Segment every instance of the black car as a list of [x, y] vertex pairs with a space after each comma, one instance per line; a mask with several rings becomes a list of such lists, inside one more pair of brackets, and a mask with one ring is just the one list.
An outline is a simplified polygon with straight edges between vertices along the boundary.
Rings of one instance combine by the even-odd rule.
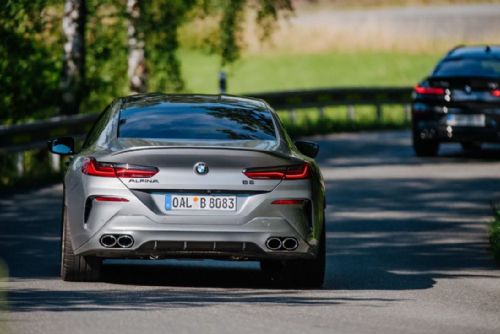
[[492, 142], [500, 142], [500, 46], [485, 46], [458, 46], [447, 53], [445, 57], [441, 59], [431, 74], [416, 86], [413, 93], [412, 112], [413, 146], [417, 156], [436, 156], [441, 142], [459, 142], [465, 150], [481, 149], [481, 143]]

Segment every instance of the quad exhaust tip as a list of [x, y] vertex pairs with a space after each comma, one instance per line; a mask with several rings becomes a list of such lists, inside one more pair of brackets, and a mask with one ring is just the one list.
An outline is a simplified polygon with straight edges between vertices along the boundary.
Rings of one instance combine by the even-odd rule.
[[282, 246], [282, 240], [276, 237], [270, 237], [266, 242], [266, 247], [272, 250], [279, 250]]
[[133, 245], [134, 241], [134, 240], [131, 236], [127, 235], [123, 235], [119, 237], [118, 236], [117, 243], [118, 245], [123, 248], [129, 248]]
[[293, 238], [289, 237], [291, 238], [285, 238], [282, 243], [284, 249], [289, 250], [293, 250], [297, 249], [298, 245], [298, 242], [296, 238]]
[[271, 237], [267, 239], [266, 243], [266, 247], [271, 250], [285, 250], [292, 251], [296, 249], [297, 249], [299, 244], [297, 239], [293, 237], [281, 237], [283, 238], [275, 237]]
[[101, 235], [100, 241], [101, 245], [107, 248], [111, 248], [115, 246], [117, 244], [117, 240], [115, 236], [111, 235], [103, 235], [102, 237]]
[[103, 247], [108, 248], [129, 248], [133, 246], [134, 242], [134, 240], [132, 236], [128, 235], [120, 235], [104, 234], [106, 235], [102, 235], [100, 239], [100, 243]]

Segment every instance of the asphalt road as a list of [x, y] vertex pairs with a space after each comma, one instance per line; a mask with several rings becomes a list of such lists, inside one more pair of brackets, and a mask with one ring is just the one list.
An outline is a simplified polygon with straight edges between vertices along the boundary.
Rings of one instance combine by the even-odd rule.
[[326, 284], [322, 290], [284, 290], [271, 287], [253, 262], [179, 261], [172, 260], [138, 264], [110, 263], [106, 266], [105, 283], [66, 283], [58, 279], [58, 244], [60, 223], [61, 185], [28, 192], [21, 192], [0, 198], [0, 253], [10, 272], [9, 282], [2, 282], [0, 298], [7, 296], [8, 303], [2, 303], [3, 310], [0, 314], [0, 332], [17, 333], [260, 333], [500, 333], [500, 270], [488, 252], [486, 232], [491, 213], [489, 203], [494, 198], [500, 198], [500, 148], [491, 148], [477, 154], [463, 154], [457, 145], [445, 148], [441, 157], [424, 159], [413, 157], [408, 132], [349, 134], [317, 138], [323, 149], [319, 158], [328, 188], [327, 259], [328, 263]]

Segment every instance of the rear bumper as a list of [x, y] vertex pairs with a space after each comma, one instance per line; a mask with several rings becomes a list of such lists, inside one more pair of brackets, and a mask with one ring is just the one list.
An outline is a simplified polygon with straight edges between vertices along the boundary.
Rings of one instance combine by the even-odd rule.
[[[124, 217], [119, 216], [110, 220], [101, 230], [74, 252], [79, 255], [90, 255], [108, 258], [177, 258], [181, 257], [196, 258], [271, 259], [314, 258], [316, 254], [317, 240], [309, 237], [298, 231], [289, 223], [285, 219], [272, 217], [266, 218], [255, 218], [243, 225], [183, 225], [172, 223], [157, 223], [144, 216]], [[106, 248], [100, 242], [101, 236], [106, 234], [119, 235], [130, 235], [134, 240], [134, 244], [129, 248]], [[271, 237], [292, 237], [298, 239], [298, 247], [294, 250], [271, 250], [266, 247], [266, 241]]]
[[[412, 115], [413, 131], [415, 136], [425, 140], [433, 140], [441, 142], [487, 142], [496, 143], [500, 142], [500, 110], [497, 112], [484, 113], [486, 118], [485, 126], [454, 126], [447, 123], [448, 114], [429, 110], [425, 110], [413, 109]], [[483, 113], [478, 111], [470, 112], [464, 111], [463, 114], [472, 114]], [[458, 114], [463, 112], [452, 112]]]

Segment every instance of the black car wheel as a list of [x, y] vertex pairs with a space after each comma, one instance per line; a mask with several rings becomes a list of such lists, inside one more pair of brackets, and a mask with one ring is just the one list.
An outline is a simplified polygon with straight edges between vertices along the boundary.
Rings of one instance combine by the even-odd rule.
[[63, 218], [61, 249], [61, 268], [60, 272], [61, 278], [65, 281], [97, 281], [100, 279], [102, 260], [96, 257], [83, 256], [75, 255], [73, 249], [70, 238], [70, 229], [69, 231], [66, 209], [64, 207]]
[[434, 140], [423, 140], [419, 138], [414, 136], [413, 139], [413, 147], [415, 152], [417, 156], [422, 157], [432, 157], [437, 155], [439, 150], [439, 142]]
[[261, 261], [261, 269], [267, 274], [271, 280], [275, 281], [286, 287], [320, 288], [323, 285], [326, 265], [326, 235], [325, 226], [323, 226], [319, 241], [317, 257], [311, 260], [293, 260], [279, 261], [265, 260]]
[[480, 151], [481, 149], [481, 143], [475, 142], [461, 142], [462, 149], [465, 151], [473, 152]]

